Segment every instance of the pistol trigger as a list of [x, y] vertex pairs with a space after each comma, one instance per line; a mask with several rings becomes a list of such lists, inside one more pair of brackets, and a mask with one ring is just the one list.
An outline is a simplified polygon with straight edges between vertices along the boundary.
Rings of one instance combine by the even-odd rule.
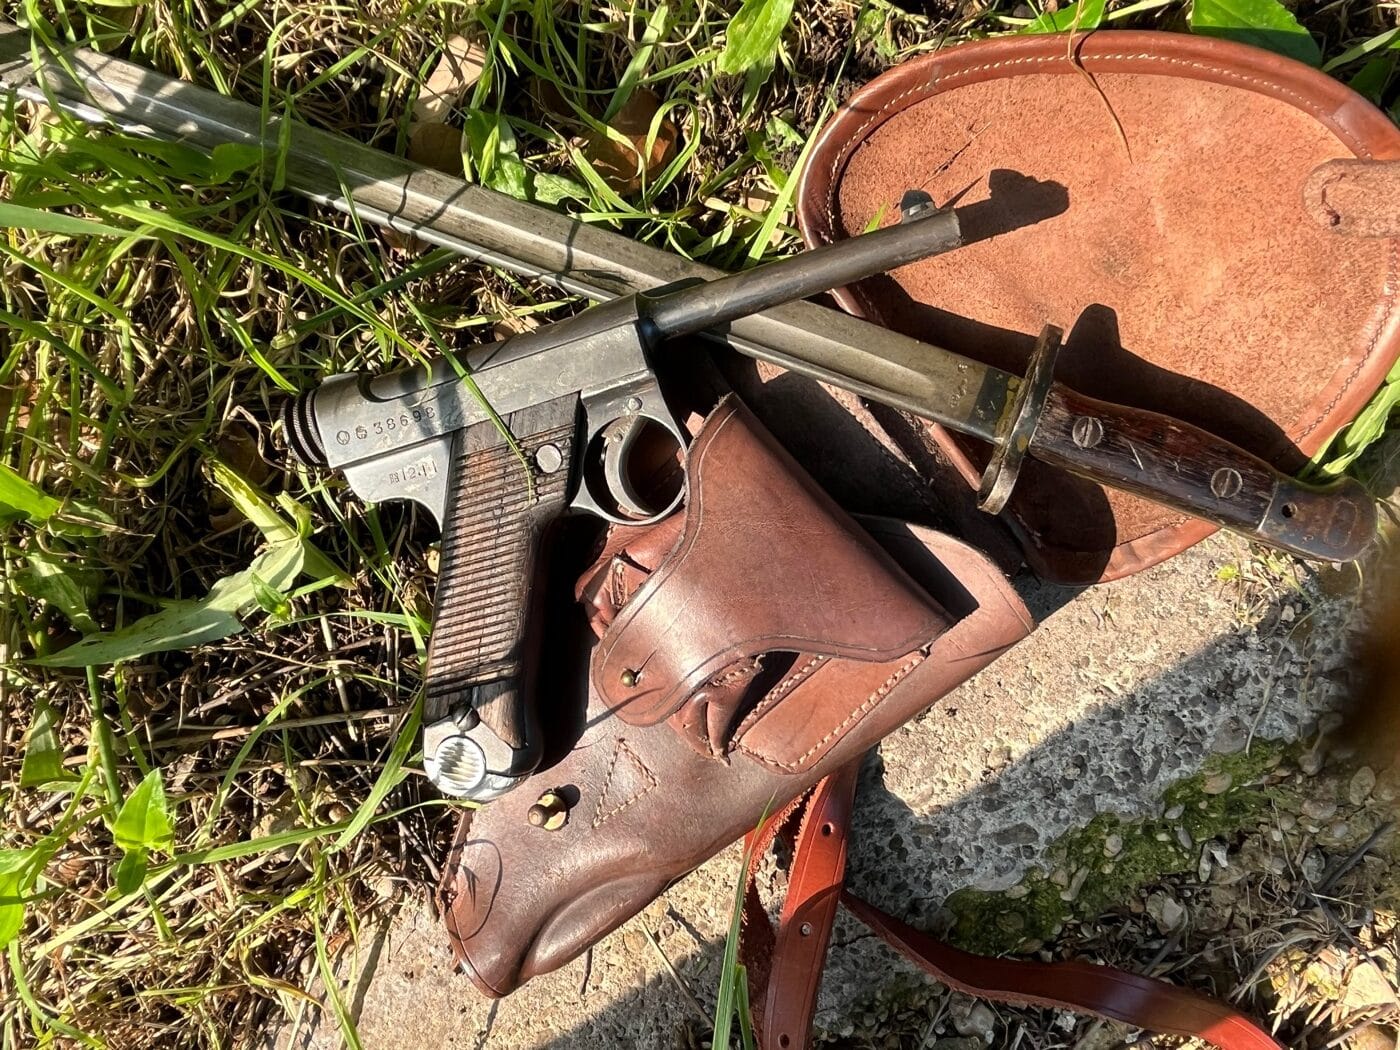
[[654, 512], [647, 508], [645, 499], [638, 494], [628, 474], [627, 461], [645, 425], [645, 419], [637, 414], [628, 414], [613, 421], [606, 429], [603, 436], [604, 455], [603, 460], [605, 483], [620, 512], [629, 517], [644, 519], [651, 517]]

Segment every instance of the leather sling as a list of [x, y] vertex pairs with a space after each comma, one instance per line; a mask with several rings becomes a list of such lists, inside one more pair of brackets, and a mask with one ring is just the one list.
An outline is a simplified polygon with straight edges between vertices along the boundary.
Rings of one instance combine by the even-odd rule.
[[[857, 761], [820, 781], [802, 805], [802, 800], [771, 817], [745, 840], [748, 861], [743, 949], [750, 972], [761, 1046], [766, 1050], [805, 1048], [810, 1041], [811, 1023], [838, 902], [884, 941], [942, 983], [971, 996], [1012, 1004], [1055, 1007], [1123, 1022], [1151, 1032], [1199, 1038], [1223, 1050], [1281, 1050], [1282, 1044], [1225, 1002], [1116, 968], [1077, 962], [1042, 963], [984, 957], [959, 950], [915, 929], [852, 894], [844, 885], [849, 825], [859, 766]], [[776, 931], [771, 925], [753, 887], [758, 864], [783, 827], [801, 814], [786, 896]]]

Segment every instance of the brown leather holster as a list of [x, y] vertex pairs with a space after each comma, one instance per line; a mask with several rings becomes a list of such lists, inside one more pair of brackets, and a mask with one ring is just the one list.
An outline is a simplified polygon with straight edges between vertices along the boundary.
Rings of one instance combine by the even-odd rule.
[[[617, 528], [576, 587], [593, 631], [585, 727], [572, 750], [516, 790], [463, 818], [439, 895], [456, 957], [486, 995], [503, 996], [534, 976], [564, 965], [643, 908], [669, 884], [804, 795], [822, 777], [840, 768], [1024, 637], [1034, 623], [998, 569], [983, 554], [940, 533], [885, 518], [857, 522], [838, 507], [738, 401], [728, 397], [707, 417], [687, 455], [687, 510], [652, 528]], [[530, 809], [548, 791], [569, 807], [563, 827], [531, 824]]]
[[[838, 902], [936, 978], [966, 992], [1004, 1001], [1061, 1006], [1165, 1032], [1199, 1035], [1226, 1050], [1277, 1050], [1279, 1044], [1228, 1005], [1148, 978], [1100, 966], [985, 959], [945, 946], [847, 893], [843, 888], [848, 820], [860, 757], [869, 747], [1025, 637], [1034, 623], [998, 568], [985, 555], [939, 532], [887, 518], [854, 519], [839, 508], [740, 402], [729, 396], [705, 419], [687, 455], [687, 510], [652, 527], [616, 527], [574, 589], [595, 639], [588, 657], [586, 726], [570, 751], [510, 794], [462, 818], [438, 896], [457, 960], [481, 991], [496, 998], [568, 962], [638, 912], [671, 883], [747, 833], [744, 945], [760, 1039], [765, 1050], [804, 1048]], [[799, 815], [785, 902], [775, 928], [754, 891], [753, 874], [766, 849]], [[545, 796], [562, 801], [564, 816], [537, 812]]]

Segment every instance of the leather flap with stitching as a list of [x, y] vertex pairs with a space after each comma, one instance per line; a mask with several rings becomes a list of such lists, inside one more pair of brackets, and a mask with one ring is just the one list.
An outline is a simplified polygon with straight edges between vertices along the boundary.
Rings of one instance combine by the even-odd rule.
[[687, 465], [688, 502], [682, 532], [673, 549], [620, 610], [604, 632], [592, 662], [593, 686], [621, 719], [634, 725], [650, 725], [676, 714], [696, 692], [744, 686], [760, 672], [765, 653], [790, 653], [884, 663], [923, 647], [949, 626], [949, 616], [801, 470], [738, 402], [727, 397], [712, 414], [689, 451]]
[[[1084, 395], [1177, 417], [1293, 473], [1361, 410], [1400, 356], [1400, 239], [1385, 235], [1396, 207], [1361, 203], [1383, 193], [1384, 159], [1400, 160], [1400, 130], [1382, 111], [1330, 76], [1279, 55], [1219, 38], [1114, 29], [1072, 35], [1010, 36], [943, 49], [897, 65], [851, 96], [820, 132], [798, 192], [798, 222], [810, 247], [824, 245], [897, 220], [900, 202], [911, 189], [982, 216], [964, 227], [965, 247], [834, 291], [835, 299], [854, 314], [1021, 375], [1038, 334], [1050, 322], [1067, 332], [1055, 378]], [[1037, 462], [1027, 462], [1003, 516], [1040, 577], [1080, 584], [1117, 578], [1159, 562], [1211, 533], [1213, 526], [1129, 493], [1104, 487]], [[910, 455], [954, 464], [974, 491], [990, 451], [985, 444], [912, 417], [888, 425]], [[1027, 225], [1020, 217], [1053, 199], [1068, 201], [1063, 212]], [[1068, 108], [1076, 112], [1073, 135], [1063, 133]]]

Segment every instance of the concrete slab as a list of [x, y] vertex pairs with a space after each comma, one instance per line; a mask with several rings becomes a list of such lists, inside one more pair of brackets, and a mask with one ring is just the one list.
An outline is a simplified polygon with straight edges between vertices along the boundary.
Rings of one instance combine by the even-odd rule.
[[[1301, 569], [1280, 560], [1277, 573], [1250, 561], [1245, 543], [1219, 535], [1154, 571], [1078, 593], [1025, 581], [1024, 593], [1043, 624], [1030, 640], [886, 740], [864, 771], [849, 879], [860, 894], [918, 921], [929, 921], [949, 893], [966, 886], [1001, 888], [1013, 884], [1056, 837], [1104, 811], [1131, 817], [1154, 814], [1165, 786], [1197, 771], [1212, 752], [1238, 752], [1252, 737], [1297, 739], [1337, 702], [1356, 605], [1354, 568]], [[406, 1045], [483, 1050], [694, 1046], [690, 1033], [713, 1009], [722, 944], [739, 869], [739, 851], [733, 847], [681, 882], [591, 953], [496, 1004], [482, 999], [465, 977], [452, 973], [445, 941], [426, 909], [408, 909], [352, 969], [361, 1038], [368, 1049]], [[872, 942], [841, 926], [831, 953], [817, 1022], [838, 1026], [852, 1011], [911, 970]], [[341, 1045], [332, 1020], [297, 1041], [312, 1048]]]

